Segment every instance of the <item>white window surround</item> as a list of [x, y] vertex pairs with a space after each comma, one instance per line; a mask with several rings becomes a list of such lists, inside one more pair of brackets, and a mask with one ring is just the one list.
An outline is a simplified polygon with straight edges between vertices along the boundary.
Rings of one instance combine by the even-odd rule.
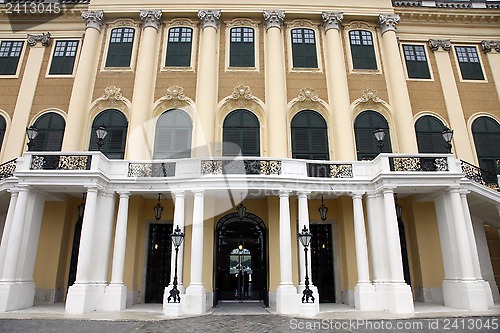
[[[137, 58], [139, 42], [141, 34], [140, 24], [131, 19], [120, 19], [115, 21], [107, 23], [104, 35], [105, 46], [103, 54], [101, 61], [100, 72], [115, 72], [134, 71]], [[111, 36], [111, 31], [116, 28], [129, 28], [134, 30], [134, 37], [132, 50], [130, 63], [130, 67], [106, 67], [106, 63]]]
[[[79, 61], [80, 56], [83, 43], [82, 37], [56, 37], [52, 36], [53, 39], [51, 43], [50, 56], [45, 75], [46, 78], [74, 78]], [[58, 41], [76, 41], [78, 42], [72, 74], [63, 75], [57, 74], [49, 74], [56, 45]]]
[[[405, 76], [406, 80], [411, 81], [423, 81], [425, 82], [434, 81], [433, 71], [431, 66], [428, 48], [428, 43], [424, 42], [408, 41], [400, 41], [399, 46], [401, 58], [405, 73]], [[431, 77], [430, 79], [414, 78], [410, 78], [408, 75], [408, 71], [406, 63], [406, 60], [403, 48], [403, 45], [410, 45], [423, 46], [428, 65], [429, 71]]]
[[[298, 19], [291, 22], [286, 22], [286, 42], [288, 66], [288, 72], [307, 72], [322, 73], [323, 71], [322, 51], [321, 42], [323, 35], [324, 34], [320, 33], [319, 24], [315, 24], [311, 21], [307, 20], [300, 20]], [[315, 36], [315, 42], [317, 58], [318, 68], [293, 68], [292, 36], [292, 30], [297, 28], [313, 29]]]
[[[197, 24], [191, 20], [186, 18], [177, 19], [170, 21], [165, 22], [163, 30], [162, 47], [162, 53], [160, 63], [160, 71], [165, 72], [184, 72], [186, 71], [191, 72], [195, 72], [195, 63], [197, 54], [198, 38], [199, 32]], [[191, 54], [190, 66], [186, 67], [178, 66], [165, 66], [166, 57], [168, 44], [169, 30], [175, 27], [187, 27], [192, 29]]]
[[0, 78], [3, 79], [18, 79], [22, 68], [24, 64], [24, 58], [28, 45], [26, 40], [26, 36], [21, 38], [10, 38], [0, 39], [0, 44], [3, 42], [23, 42], [23, 45], [20, 53], [19, 60], [16, 71], [16, 73], [11, 75], [1, 75], [0, 73]]
[[[260, 52], [259, 54], [260, 36], [261, 33], [259, 25], [261, 23], [259, 22], [244, 18], [240, 18], [229, 21], [224, 21], [225, 29], [225, 72], [244, 71], [253, 71], [260, 72]], [[254, 60], [255, 62], [254, 67], [229, 67], [230, 61], [231, 33], [231, 28], [237, 27], [253, 28], [254, 32], [254, 53], [255, 57]]]
[[[344, 41], [346, 49], [346, 55], [348, 62], [349, 70], [349, 74], [382, 74], [381, 56], [379, 46], [379, 35], [375, 26], [372, 26], [364, 22], [358, 21], [354, 21], [344, 26]], [[376, 59], [377, 69], [354, 69], [353, 66], [350, 38], [350, 30], [364, 30], [368, 31], [372, 33], [372, 37], [375, 56]]]
[[[481, 53], [477, 45], [471, 44], [461, 44], [463, 43], [458, 44], [452, 43], [452, 46], [450, 51], [454, 60], [457, 73], [458, 73], [460, 82], [473, 83], [488, 83], [488, 80], [484, 66], [484, 64]], [[462, 77], [462, 73], [460, 67], [459, 61], [458, 60], [458, 56], [456, 52], [456, 48], [454, 48], [458, 46], [459, 47], [470, 47], [475, 48], [478, 56], [479, 61], [484, 78], [484, 80], [480, 80], [464, 79]]]

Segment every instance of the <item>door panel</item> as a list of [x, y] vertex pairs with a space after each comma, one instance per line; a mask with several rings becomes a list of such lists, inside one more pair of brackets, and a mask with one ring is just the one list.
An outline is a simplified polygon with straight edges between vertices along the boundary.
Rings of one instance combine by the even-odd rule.
[[172, 224], [150, 224], [148, 242], [147, 274], [146, 277], [146, 286], [145, 303], [163, 303], [163, 298], [164, 290], [170, 281], [170, 268], [172, 244], [170, 237], [172, 230]]
[[318, 289], [320, 303], [335, 303], [335, 288], [333, 258], [332, 233], [330, 224], [311, 224], [310, 229], [312, 234], [311, 245], [311, 256], [312, 282]]

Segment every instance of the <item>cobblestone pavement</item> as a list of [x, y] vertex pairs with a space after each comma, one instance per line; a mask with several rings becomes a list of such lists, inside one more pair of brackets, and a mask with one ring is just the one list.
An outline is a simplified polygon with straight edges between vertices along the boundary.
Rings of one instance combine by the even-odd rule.
[[294, 318], [270, 314], [266, 315], [210, 315], [181, 319], [146, 321], [126, 321], [47, 319], [0, 319], [0, 333], [127, 333], [194, 332], [201, 333], [250, 332], [269, 333], [293, 332], [423, 332], [500, 332], [500, 317], [471, 317], [393, 320], [315, 320]]

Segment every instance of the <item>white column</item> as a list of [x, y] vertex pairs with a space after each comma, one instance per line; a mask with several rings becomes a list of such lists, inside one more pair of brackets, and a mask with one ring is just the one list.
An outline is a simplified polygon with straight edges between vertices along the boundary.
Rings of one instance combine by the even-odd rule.
[[9, 206], [6, 218], [5, 225], [2, 236], [0, 247], [0, 278], [2, 275], [2, 273], [8, 246], [8, 244], [10, 237], [10, 231], [11, 231], [14, 214], [19, 192], [17, 188], [13, 188], [8, 191], [12, 194], [10, 199]]
[[115, 205], [115, 201], [114, 192], [110, 191], [103, 191], [98, 200], [98, 211], [97, 216], [99, 216], [99, 223], [96, 223], [96, 227], [93, 245], [94, 250], [93, 253], [95, 270], [91, 280], [95, 283], [100, 284], [104, 286], [108, 284], [109, 267], [110, 253], [111, 249], [112, 231], [114, 223]]
[[487, 54], [487, 58], [490, 66], [498, 97], [500, 98], [500, 40], [495, 41], [482, 41], [482, 50]]
[[[180, 230], [184, 233], [184, 229], [185, 221], [184, 222], [185, 214], [185, 194], [182, 190], [181, 192], [177, 191], [178, 192], [173, 192], [175, 199], [174, 217], [173, 224], [173, 231], [178, 226]], [[177, 272], [178, 288], [181, 292], [184, 289], [182, 280], [183, 274], [182, 275], [183, 267], [183, 259], [184, 241], [179, 248], [177, 262], [178, 269]], [[175, 252], [172, 248], [171, 265], [171, 273], [170, 284], [171, 286], [174, 276], [175, 272]]]
[[384, 212], [381, 206], [380, 194], [374, 191], [367, 193], [366, 204], [367, 204], [368, 226], [370, 242], [369, 242], [371, 258], [373, 279], [374, 283], [389, 281], [389, 277], [390, 275], [388, 267], [388, 255], [384, 244], [386, 244], [386, 237], [384, 231], [384, 220], [385, 222]]
[[479, 261], [478, 251], [473, 229], [472, 222], [467, 199], [467, 195], [469, 192], [465, 190], [460, 190], [460, 196], [467, 232], [470, 248], [470, 252], [472, 259], [472, 261], [474, 276], [477, 280], [483, 280], [481, 274], [481, 270], [480, 266]]
[[[309, 224], [308, 199], [307, 200], [308, 192], [300, 192], [298, 195], [298, 207], [299, 227], [298, 232], [302, 232], [304, 227], [310, 231]], [[299, 242], [298, 246], [299, 258], [299, 283], [303, 288], [305, 281], [305, 271], [306, 273], [305, 264], [305, 254], [303, 245]], [[310, 251], [308, 251], [308, 276], [311, 281], [311, 258]]]

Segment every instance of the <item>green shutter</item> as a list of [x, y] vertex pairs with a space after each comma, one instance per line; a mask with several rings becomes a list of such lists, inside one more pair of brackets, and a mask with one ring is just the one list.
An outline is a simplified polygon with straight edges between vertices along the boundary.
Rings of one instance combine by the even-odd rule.
[[306, 159], [329, 160], [327, 128], [326, 123], [319, 113], [310, 110], [306, 110], [298, 113], [292, 120], [291, 124], [292, 146], [292, 158]]
[[257, 118], [254, 114], [247, 110], [241, 109], [233, 111], [225, 118], [223, 128], [223, 156], [235, 156], [241, 152], [242, 156], [260, 156], [260, 126]]

